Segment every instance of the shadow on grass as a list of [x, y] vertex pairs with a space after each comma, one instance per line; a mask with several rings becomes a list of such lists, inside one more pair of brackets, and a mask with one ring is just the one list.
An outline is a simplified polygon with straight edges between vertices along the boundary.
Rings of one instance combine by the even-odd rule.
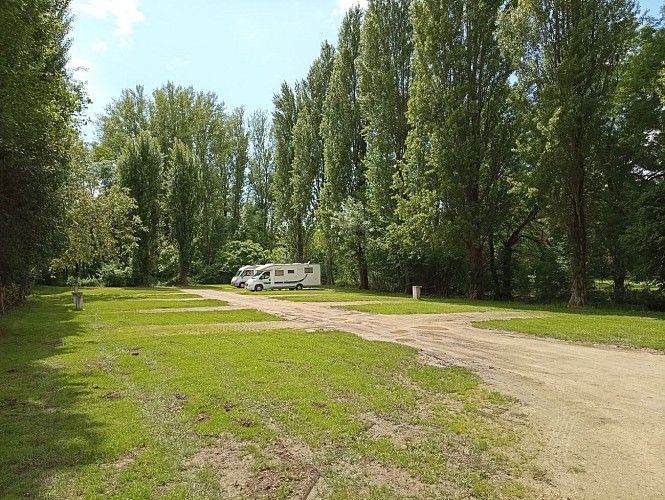
[[71, 348], [62, 340], [66, 337], [82, 335], [84, 330], [78, 321], [69, 295], [62, 295], [63, 289], [40, 291], [28, 304], [13, 311], [0, 320], [0, 498], [35, 498], [47, 496], [46, 484], [51, 476], [58, 471], [95, 462], [100, 438], [97, 424], [79, 410], [82, 398], [91, 389], [66, 374], [64, 370], [49, 362], [49, 358], [69, 352]]

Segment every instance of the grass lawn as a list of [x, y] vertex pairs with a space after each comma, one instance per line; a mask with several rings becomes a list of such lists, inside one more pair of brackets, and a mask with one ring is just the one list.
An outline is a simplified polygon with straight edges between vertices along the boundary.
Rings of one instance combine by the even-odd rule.
[[305, 289], [301, 291], [291, 291], [287, 294], [280, 295], [277, 299], [295, 302], [340, 302], [363, 301], [388, 301], [392, 302], [404, 300], [404, 295], [388, 293], [374, 292], [355, 289], [341, 288], [322, 288], [318, 289]]
[[379, 292], [360, 290], [356, 288], [327, 287], [313, 288], [307, 288], [299, 291], [295, 290], [282, 289], [278, 290], [266, 290], [259, 292], [252, 292], [243, 288], [239, 288], [229, 285], [206, 285], [202, 288], [210, 288], [223, 291], [230, 291], [242, 294], [255, 294], [258, 296], [271, 296], [279, 300], [283, 300], [295, 302], [340, 302], [363, 301], [390, 301], [405, 300], [405, 295], [400, 294]]
[[[180, 299], [162, 298], [143, 298], [139, 299], [125, 299], [121, 301], [115, 301], [106, 303], [102, 306], [105, 311], [136, 311], [156, 309], [169, 309], [198, 307], [216, 307], [228, 305], [225, 301], [213, 299], [194, 300], [188, 299], [184, 300]], [[95, 303], [94, 297], [92, 301], [97, 309], [101, 306]], [[86, 305], [90, 301], [85, 301]]]
[[528, 498], [543, 477], [521, 445], [518, 420], [507, 418], [513, 402], [500, 394], [486, 390], [471, 372], [457, 367], [437, 368], [420, 364], [415, 350], [401, 345], [365, 341], [351, 334], [286, 330], [234, 331], [208, 321], [208, 314], [246, 322], [274, 318], [251, 311], [137, 313], [137, 301], [161, 308], [160, 298], [175, 300], [177, 295], [165, 290], [84, 290], [85, 311], [73, 311], [69, 289], [42, 289], [24, 306], [0, 321], [0, 498], [304, 498], [317, 481], [326, 498]]
[[577, 311], [567, 311], [559, 309], [544, 308], [542, 312], [547, 312], [548, 316], [537, 318], [485, 321], [473, 323], [480, 328], [495, 328], [566, 340], [628, 346], [640, 348], [650, 348], [665, 351], [665, 314], [649, 313], [628, 313], [624, 311], [604, 311], [596, 309], [587, 308]]
[[496, 305], [493, 303], [478, 301], [472, 301], [460, 299], [433, 299], [428, 298], [418, 300], [408, 299], [404, 299], [398, 302], [355, 305], [341, 306], [339, 308], [379, 314], [441, 314], [462, 312], [485, 311], [489, 311], [501, 309], [500, 305]]

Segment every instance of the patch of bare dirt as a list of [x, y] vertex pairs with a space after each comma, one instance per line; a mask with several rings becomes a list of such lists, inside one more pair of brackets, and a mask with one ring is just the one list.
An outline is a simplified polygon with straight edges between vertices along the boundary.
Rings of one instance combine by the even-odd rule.
[[134, 463], [136, 459], [143, 449], [142, 447], [123, 454], [118, 457], [117, 459], [110, 463], [102, 466], [104, 468], [108, 468], [123, 469], [128, 466]]
[[[339, 462], [332, 465], [326, 476], [321, 478], [315, 486], [307, 500], [331, 498], [331, 490], [334, 483], [340, 481], [352, 486], [353, 495], [359, 498], [376, 498], [376, 492], [386, 488], [395, 494], [396, 498], [411, 499], [454, 498], [463, 498], [458, 488], [450, 483], [427, 484], [414, 477], [406, 471], [397, 467], [385, 465], [378, 462], [361, 460], [357, 462]], [[444, 491], [446, 496], [441, 496]]]
[[278, 494], [295, 499], [303, 499], [308, 497], [320, 476], [318, 469], [312, 462], [313, 454], [305, 445], [294, 440], [276, 440], [271, 442], [259, 452], [230, 437], [225, 437], [213, 446], [203, 449], [191, 458], [190, 465], [197, 468], [210, 467], [216, 475], [221, 491], [229, 498], [257, 499], [262, 498], [276, 498]]
[[396, 447], [405, 449], [410, 442], [418, 440], [420, 434], [418, 427], [405, 424], [396, 424], [380, 417], [374, 414], [368, 413], [360, 416], [359, 420], [365, 424], [368, 435], [373, 439], [389, 439]]
[[398, 492], [400, 496], [407, 497], [428, 498], [427, 492], [431, 492], [434, 497], [434, 492], [432, 486], [423, 483], [414, 478], [404, 470], [394, 467], [373, 462], [363, 467], [362, 475], [365, 477], [368, 484], [375, 487], [390, 487], [393, 491]]

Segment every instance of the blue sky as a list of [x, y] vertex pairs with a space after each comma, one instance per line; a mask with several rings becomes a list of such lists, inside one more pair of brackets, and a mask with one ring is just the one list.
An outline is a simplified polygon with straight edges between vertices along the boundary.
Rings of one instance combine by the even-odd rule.
[[[75, 17], [71, 34], [70, 68], [81, 68], [75, 72], [78, 78], [87, 82], [86, 89], [93, 102], [86, 114], [91, 118], [102, 112], [105, 106], [120, 95], [121, 90], [142, 84], [148, 93], [169, 81], [198, 90], [215, 92], [229, 109], [244, 105], [248, 113], [260, 108], [272, 110], [272, 97], [284, 80], [291, 84], [305, 76], [325, 39], [336, 46], [338, 30], [345, 11], [355, 3], [365, 4], [365, 0], [190, 0], [184, 2], [167, 2], [156, 0], [73, 0], [71, 6]], [[641, 0], [641, 5], [656, 15], [662, 4], [661, 0]], [[86, 126], [85, 130], [90, 140], [92, 128]]]
[[[272, 110], [272, 97], [284, 80], [292, 84], [297, 80], [305, 77], [313, 60], [318, 56], [321, 43], [326, 39], [336, 46], [337, 33], [345, 11], [359, 0], [247, 0], [243, 2], [227, 0], [189, 0], [185, 2], [167, 2], [155, 0], [72, 0], [74, 18], [69, 67], [77, 68], [76, 77], [87, 82], [86, 89], [93, 102], [87, 113], [91, 118], [102, 112], [107, 104], [119, 96], [122, 89], [142, 84], [148, 93], [169, 81], [198, 90], [215, 92], [230, 110], [243, 104], [248, 113], [260, 108]], [[90, 135], [91, 127], [84, 129]]]

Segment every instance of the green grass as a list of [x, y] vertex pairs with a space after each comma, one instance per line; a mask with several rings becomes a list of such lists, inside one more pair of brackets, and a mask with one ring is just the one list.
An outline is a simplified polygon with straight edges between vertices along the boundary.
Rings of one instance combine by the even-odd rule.
[[378, 314], [442, 314], [464, 312], [476, 312], [497, 310], [499, 307], [492, 303], [487, 303], [479, 301], [474, 302], [460, 299], [432, 299], [429, 298], [417, 300], [409, 299], [388, 303], [367, 304], [340, 306], [340, 308]]
[[[187, 308], [198, 307], [196, 308], [227, 306], [228, 302], [214, 299], [196, 300], [172, 300], [169, 298], [160, 298], [158, 299], [146, 298], [136, 300], [132, 299], [119, 301], [112, 301], [102, 304], [94, 304], [97, 309], [103, 308], [106, 311], [137, 311], [155, 309], [166, 309]], [[86, 297], [84, 293], [84, 306], [87, 305]]]
[[[303, 332], [290, 330], [236, 331], [203, 322], [199, 318], [221, 313], [137, 313], [134, 296], [171, 295], [163, 290], [84, 290], [86, 310], [74, 312], [68, 289], [42, 289], [25, 305], [0, 321], [0, 498], [221, 498], [220, 479], [228, 468], [245, 472], [248, 485], [270, 480], [273, 489], [241, 492], [244, 496], [298, 497], [308, 478], [322, 477], [332, 498], [371, 498], [436, 497], [519, 498], [530, 493], [520, 478], [530, 475], [515, 425], [502, 417], [512, 404], [508, 398], [485, 389], [478, 378], [466, 369], [426, 367], [418, 362], [416, 350], [401, 345], [365, 341], [353, 335], [336, 332]], [[398, 471], [422, 486], [413, 492], [404, 491], [390, 479], [379, 485], [369, 479], [368, 470]], [[247, 311], [224, 311], [240, 315], [246, 321], [254, 321]], [[214, 464], [234, 459], [221, 468]]]
[[405, 299], [403, 295], [364, 291], [355, 289], [333, 289], [327, 288], [325, 289], [307, 289], [300, 291], [292, 291], [287, 294], [280, 295], [277, 299], [295, 302], [339, 302], [362, 301], [388, 301], [392, 302]]
[[473, 325], [482, 328], [495, 328], [571, 341], [619, 345], [641, 348], [648, 348], [665, 351], [665, 314], [589, 307], [578, 309], [571, 309], [564, 307], [490, 301], [475, 301], [467, 299], [441, 299], [425, 298], [420, 300], [405, 299], [388, 303], [339, 306], [340, 308], [378, 314], [442, 314], [468, 312], [503, 311], [532, 312], [542, 317], [534, 318], [484, 321], [474, 322]]
[[332, 287], [324, 286], [317, 288], [307, 288], [299, 291], [295, 290], [282, 289], [278, 290], [266, 290], [259, 292], [252, 292], [243, 288], [237, 288], [230, 285], [206, 285], [202, 288], [208, 288], [223, 291], [230, 291], [241, 294], [255, 294], [258, 296], [271, 296], [279, 300], [283, 300], [295, 302], [339, 302], [362, 301], [391, 301], [405, 299], [404, 295], [400, 294], [370, 291], [361, 290], [354, 288]]
[[588, 308], [575, 311], [565, 311], [560, 309], [542, 308], [543, 312], [548, 313], [546, 317], [475, 322], [474, 326], [482, 328], [496, 328], [565, 340], [573, 341], [620, 345], [641, 348], [650, 348], [665, 351], [665, 314], [651, 313], [633, 313], [617, 311], [606, 311]]

